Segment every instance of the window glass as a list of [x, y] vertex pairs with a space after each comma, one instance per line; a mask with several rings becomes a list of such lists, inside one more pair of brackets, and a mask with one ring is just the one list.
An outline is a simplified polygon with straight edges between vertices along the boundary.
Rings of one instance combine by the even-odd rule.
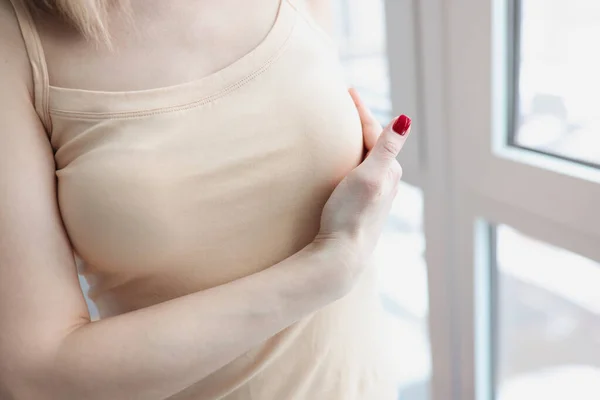
[[499, 226], [497, 230], [498, 300], [497, 332], [498, 342], [497, 379], [498, 383], [498, 400], [527, 400], [531, 399], [558, 400], [570, 399], [585, 400], [600, 399], [600, 265], [596, 262], [565, 250], [530, 238], [507, 226]]
[[516, 114], [517, 118], [513, 141], [516, 145], [551, 154], [596, 166], [600, 166], [600, 109], [597, 95], [600, 91], [600, 54], [597, 50], [600, 39], [600, 2], [596, 0], [514, 0], [516, 8], [517, 52], [516, 63], [517, 79]]

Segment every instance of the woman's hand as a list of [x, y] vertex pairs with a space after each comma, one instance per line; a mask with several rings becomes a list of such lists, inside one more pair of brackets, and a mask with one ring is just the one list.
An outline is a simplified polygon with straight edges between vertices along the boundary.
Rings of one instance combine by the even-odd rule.
[[362, 100], [357, 92], [354, 88], [350, 88], [349, 92], [356, 107], [361, 121], [365, 151], [365, 155], [363, 158], [367, 156], [376, 143], [383, 130], [379, 122], [373, 115], [371, 111]]
[[320, 230], [315, 239], [316, 243], [335, 249], [344, 261], [344, 268], [337, 277], [349, 289], [362, 271], [368, 259], [372, 254], [397, 192], [402, 174], [402, 169], [396, 158], [410, 131], [411, 119], [403, 115], [397, 118], [383, 130], [380, 125], [360, 99], [355, 91], [351, 90], [351, 94], [354, 100], [361, 119], [365, 146], [367, 154], [363, 162], [346, 176], [337, 186], [324, 207], [321, 218]]

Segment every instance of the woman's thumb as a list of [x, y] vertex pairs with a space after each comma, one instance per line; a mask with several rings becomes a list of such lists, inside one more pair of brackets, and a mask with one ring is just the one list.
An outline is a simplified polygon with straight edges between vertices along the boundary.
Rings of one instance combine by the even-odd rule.
[[401, 115], [393, 121], [384, 129], [370, 153], [365, 162], [376, 163], [386, 167], [390, 165], [395, 160], [403, 146], [410, 132], [411, 123], [411, 119], [405, 115]]

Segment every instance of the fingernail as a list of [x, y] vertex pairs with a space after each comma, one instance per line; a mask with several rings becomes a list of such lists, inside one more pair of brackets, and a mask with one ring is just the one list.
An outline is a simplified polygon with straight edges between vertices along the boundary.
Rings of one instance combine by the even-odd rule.
[[402, 136], [404, 136], [407, 132], [411, 125], [411, 120], [408, 116], [404, 115], [400, 115], [395, 122], [392, 127], [393, 131], [397, 133]]

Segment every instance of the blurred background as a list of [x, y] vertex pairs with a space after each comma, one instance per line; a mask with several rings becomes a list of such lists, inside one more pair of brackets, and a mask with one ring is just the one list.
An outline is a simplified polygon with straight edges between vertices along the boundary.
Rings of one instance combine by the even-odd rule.
[[[598, 214], [600, 178], [595, 173], [600, 165], [600, 0], [334, 0], [335, 37], [348, 82], [356, 88], [384, 125], [398, 113], [410, 113], [415, 122], [405, 166], [406, 176], [374, 258], [380, 269], [381, 300], [387, 315], [381, 329], [387, 333], [389, 350], [400, 360], [397, 375], [399, 400], [477, 399], [482, 400], [575, 400], [600, 399], [600, 222]], [[466, 120], [453, 122], [451, 111], [459, 109]]]
[[[507, 224], [489, 222], [488, 263], [492, 299], [477, 298], [475, 287], [473, 303], [489, 304], [490, 319], [487, 366], [474, 365], [492, 374], [488, 381], [494, 386], [478, 396], [506, 400], [600, 399], [600, 266], [598, 262], [526, 234]], [[537, 0], [503, 1], [478, 0], [490, 4], [488, 22], [499, 18], [502, 39], [505, 65], [494, 67], [506, 70], [504, 86], [507, 127], [503, 133], [503, 145], [590, 168], [600, 166], [600, 15], [600, 2], [596, 0]], [[336, 38], [349, 83], [355, 86], [384, 124], [406, 109], [393, 106], [394, 90], [402, 91], [412, 86], [403, 81], [410, 79], [416, 81], [417, 91], [408, 93], [417, 98], [400, 100], [402, 106], [415, 102], [417, 124], [428, 118], [426, 99], [419, 95], [427, 86], [427, 76], [419, 72], [426, 66], [417, 59], [427, 56], [430, 45], [419, 31], [419, 22], [431, 14], [436, 2], [414, 2], [395, 0], [335, 0]], [[403, 185], [376, 253], [376, 259], [381, 267], [381, 298], [388, 315], [385, 330], [392, 332], [389, 347], [403, 363], [398, 372], [399, 400], [423, 400], [433, 398], [431, 391], [432, 359], [429, 330], [428, 272], [426, 249], [429, 234], [423, 227], [423, 217], [428, 211], [424, 197], [434, 183], [426, 183], [427, 173]], [[465, 24], [478, 16], [476, 9], [468, 9], [469, 1], [450, 1], [445, 4], [438, 2], [441, 12], [453, 8]], [[495, 51], [492, 38], [487, 44], [488, 54], [468, 54], [460, 59], [462, 63], [477, 62]], [[413, 23], [403, 27], [389, 25], [408, 20], [393, 13], [410, 14]], [[419, 129], [416, 133], [429, 139], [441, 133]], [[598, 203], [585, 209], [597, 222]], [[477, 376], [462, 376], [459, 370], [452, 373], [462, 381], [477, 380]], [[442, 43], [444, 54], [454, 51], [450, 40]], [[436, 393], [435, 400], [451, 398], [451, 394]], [[467, 317], [478, 318], [475, 311], [467, 311]], [[421, 159], [421, 168], [428, 168], [428, 160]], [[412, 69], [398, 63], [416, 63]], [[597, 188], [594, 193], [582, 193], [591, 198], [598, 194]], [[494, 29], [491, 21], [482, 28]], [[464, 307], [460, 301], [454, 306]]]

